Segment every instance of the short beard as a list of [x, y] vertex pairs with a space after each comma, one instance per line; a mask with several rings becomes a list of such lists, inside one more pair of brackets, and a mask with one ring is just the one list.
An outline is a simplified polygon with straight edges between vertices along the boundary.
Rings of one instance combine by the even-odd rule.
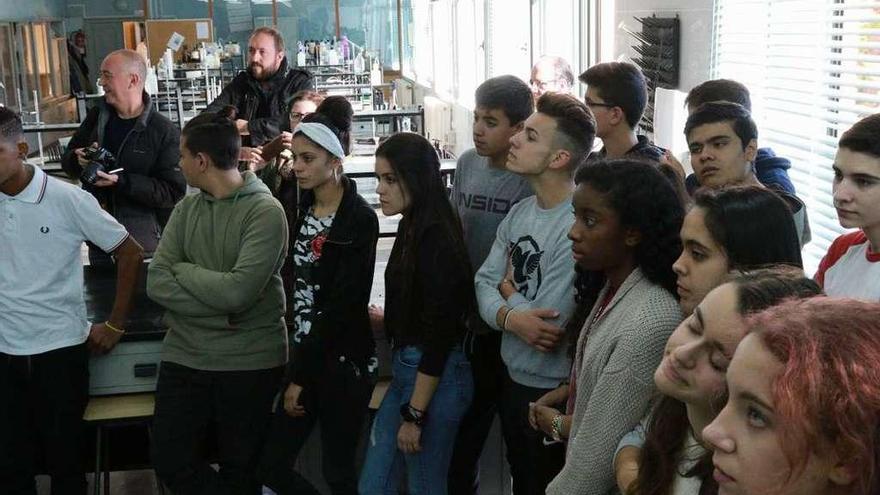
[[267, 68], [262, 68], [262, 73], [258, 76], [254, 70], [255, 64], [250, 64], [250, 72], [254, 78], [260, 81], [264, 81], [272, 77], [278, 70], [277, 65], [273, 70], [269, 71]]

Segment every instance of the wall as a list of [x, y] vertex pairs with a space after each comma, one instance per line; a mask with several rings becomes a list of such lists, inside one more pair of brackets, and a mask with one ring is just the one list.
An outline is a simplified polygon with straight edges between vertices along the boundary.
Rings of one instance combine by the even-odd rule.
[[[623, 23], [632, 31], [640, 31], [640, 24], [633, 17], [646, 17], [656, 13], [658, 17], [671, 17], [678, 14], [681, 21], [680, 85], [678, 89], [686, 91], [709, 78], [711, 57], [713, 12], [714, 0], [616, 0], [616, 27]], [[615, 57], [625, 56], [630, 58], [636, 55], [631, 46], [633, 42], [631, 36], [618, 27], [615, 38]]]
[[[64, 3], [67, 7], [67, 15], [73, 17], [80, 16], [92, 18], [97, 17], [141, 17], [143, 13], [143, 4], [142, 0], [68, 0]], [[151, 12], [156, 12], [155, 6], [150, 2]]]
[[0, 19], [5, 21], [12, 20], [32, 19], [61, 18], [65, 16], [67, 0], [2, 0], [0, 3]]

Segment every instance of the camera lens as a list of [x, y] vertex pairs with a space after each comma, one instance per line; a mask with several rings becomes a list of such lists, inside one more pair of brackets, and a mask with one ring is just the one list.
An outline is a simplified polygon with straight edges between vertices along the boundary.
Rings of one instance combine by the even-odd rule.
[[97, 174], [99, 170], [100, 171], [104, 171], [104, 167], [102, 163], [95, 161], [90, 161], [83, 171], [80, 178], [82, 183], [86, 183], [90, 185], [94, 185], [98, 178]]

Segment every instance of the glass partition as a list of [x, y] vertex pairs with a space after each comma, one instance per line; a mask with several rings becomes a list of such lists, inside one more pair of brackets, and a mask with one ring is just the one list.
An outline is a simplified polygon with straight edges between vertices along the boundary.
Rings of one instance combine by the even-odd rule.
[[292, 61], [296, 61], [297, 45], [298, 41], [333, 39], [336, 32], [335, 9], [334, 2], [323, 0], [279, 0], [277, 4], [277, 29], [283, 34], [287, 47], [287, 52]]
[[15, 44], [14, 39], [14, 32], [12, 24], [3, 22], [0, 26], [0, 85], [0, 104], [17, 109], [18, 105], [16, 94], [16, 73], [14, 48]]
[[375, 53], [385, 69], [400, 70], [399, 37], [397, 0], [339, 0], [340, 12], [340, 35], [346, 35], [353, 42]]
[[252, 1], [248, 0], [213, 0], [213, 21], [215, 37], [215, 41], [230, 42], [238, 42], [241, 47], [242, 53], [246, 55], [248, 36], [255, 27]]

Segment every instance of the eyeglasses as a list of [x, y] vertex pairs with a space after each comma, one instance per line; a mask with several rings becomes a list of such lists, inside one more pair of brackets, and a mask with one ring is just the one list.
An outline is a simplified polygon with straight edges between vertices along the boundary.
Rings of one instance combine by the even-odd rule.
[[543, 91], [551, 90], [555, 88], [559, 88], [562, 84], [560, 79], [554, 79], [542, 81], [538, 80], [530, 79], [529, 83], [532, 88], [537, 89]]
[[303, 113], [297, 112], [290, 112], [289, 116], [291, 120], [299, 120], [312, 113], [313, 112], [307, 112]]
[[618, 105], [610, 103], [595, 102], [591, 100], [587, 99], [586, 98], [585, 103], [588, 107], [601, 107], [610, 108], [617, 107]]

